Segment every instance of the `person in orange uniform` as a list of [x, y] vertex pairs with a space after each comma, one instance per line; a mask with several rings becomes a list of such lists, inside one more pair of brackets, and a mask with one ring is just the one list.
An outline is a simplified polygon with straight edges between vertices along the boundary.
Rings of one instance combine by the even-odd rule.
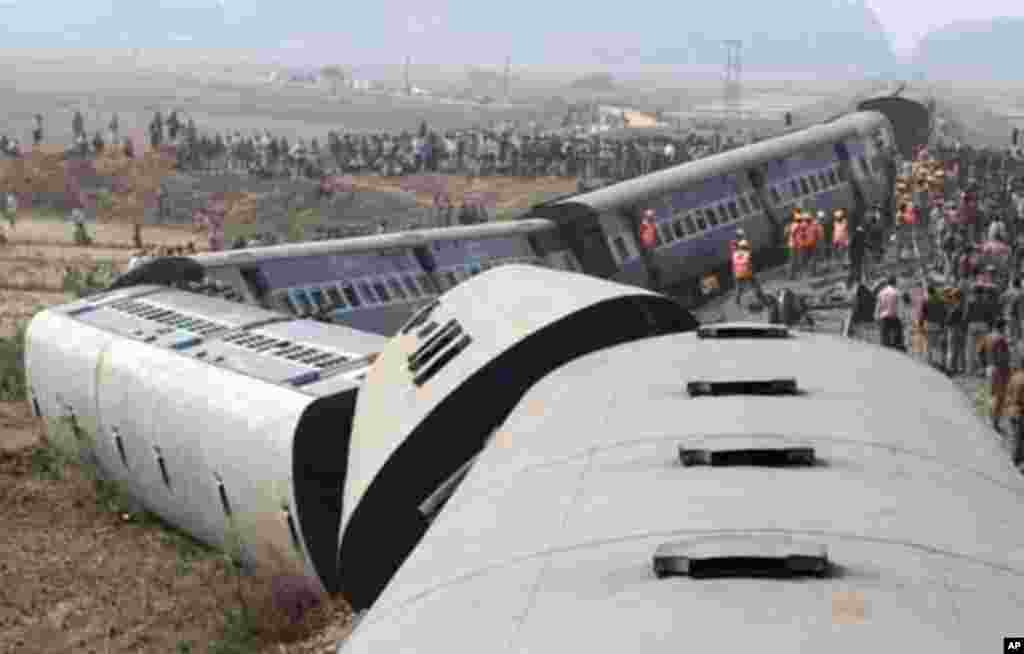
[[787, 243], [790, 255], [790, 279], [795, 279], [800, 269], [800, 253], [799, 240], [801, 228], [801, 217], [800, 210], [794, 206], [792, 213], [792, 218], [786, 229], [786, 235]]
[[848, 260], [849, 236], [849, 225], [844, 210], [838, 208], [834, 213], [833, 242], [833, 248], [840, 262], [845, 264]]
[[814, 254], [817, 233], [814, 222], [809, 214], [802, 214], [801, 225], [798, 240], [798, 246], [801, 252], [802, 265], [811, 275], [815, 275]]
[[760, 301], [764, 302], [764, 294], [754, 272], [753, 262], [750, 243], [744, 239], [737, 242], [730, 242], [731, 250], [732, 269], [736, 285], [736, 305], [741, 307], [741, 298], [747, 288], [751, 287]]

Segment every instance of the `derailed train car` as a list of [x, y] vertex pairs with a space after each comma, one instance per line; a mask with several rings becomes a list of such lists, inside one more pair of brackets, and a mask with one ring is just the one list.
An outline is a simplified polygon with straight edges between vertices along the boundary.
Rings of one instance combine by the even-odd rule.
[[[33, 410], [46, 421], [50, 439], [62, 449], [91, 458], [107, 478], [117, 481], [128, 495], [171, 524], [208, 543], [233, 550], [249, 563], [278, 565], [316, 580], [327, 593], [342, 591], [368, 605], [418, 539], [436, 509], [423, 509], [424, 499], [444, 496], [447, 480], [479, 450], [491, 430], [532, 383], [565, 360], [624, 340], [696, 327], [693, 317], [669, 298], [576, 275], [593, 284], [516, 300], [517, 279], [552, 279], [553, 272], [534, 266], [506, 266], [480, 276], [499, 275], [505, 288], [464, 286], [430, 302], [407, 327], [386, 356], [406, 358], [405, 347], [413, 346], [416, 358], [405, 362], [416, 397], [397, 402], [388, 394], [358, 399], [374, 382], [370, 374], [386, 341], [379, 336], [160, 286], [130, 286], [43, 311], [34, 317], [27, 332], [26, 369]], [[499, 327], [463, 316], [457, 325], [444, 317], [476, 307], [506, 306], [505, 320]], [[358, 430], [353, 429], [358, 411], [363, 413]], [[594, 319], [601, 324], [579, 334]]]
[[459, 283], [480, 272], [506, 263], [535, 263], [568, 270], [580, 269], [564, 247], [539, 248], [538, 237], [554, 230], [554, 224], [540, 219], [479, 225], [421, 230], [354, 238], [283, 245], [197, 255], [192, 258], [204, 268], [209, 278], [230, 286], [249, 303], [301, 317], [319, 315], [351, 328], [391, 336], [413, 313]]
[[[356, 329], [390, 335], [420, 307], [478, 272], [509, 263], [534, 263], [676, 294], [691, 304], [697, 302], [702, 277], [728, 269], [729, 243], [742, 227], [757, 254], [780, 246], [783, 227], [793, 206], [827, 211], [887, 203], [893, 175], [888, 144], [892, 142], [891, 126], [882, 114], [862, 111], [834, 121], [588, 192], [541, 203], [516, 221], [436, 229], [206, 254], [194, 257], [210, 277], [229, 285], [247, 302], [300, 316], [321, 315]], [[658, 242], [650, 252], [639, 245], [639, 223], [646, 211], [654, 211]]]
[[[387, 652], [667, 652], [690, 651], [855, 652], [892, 650], [893, 642], [950, 654], [996, 647], [1003, 636], [1017, 634], [1024, 609], [1024, 526], [1018, 518], [1024, 483], [1000, 443], [949, 379], [909, 357], [873, 345], [771, 325], [725, 324], [612, 345], [559, 366], [530, 388], [493, 433], [426, 533], [339, 651], [343, 654]], [[399, 399], [417, 393], [401, 375], [407, 360], [386, 349], [370, 376], [382, 381], [372, 392]], [[551, 276], [522, 283], [518, 296], [546, 295], [570, 287], [585, 294], [589, 280]], [[498, 306], [467, 306], [444, 319], [502, 322], [510, 317]], [[470, 283], [480, 295], [503, 280], [483, 277]], [[410, 350], [396, 339], [388, 348]]]
[[33, 317], [26, 336], [26, 370], [33, 409], [46, 421], [49, 436], [60, 448], [90, 457], [108, 479], [116, 480], [128, 495], [165, 520], [210, 544], [231, 549], [250, 563], [275, 563], [317, 580], [326, 591], [336, 591], [341, 489], [347, 461], [349, 436], [359, 387], [384, 338], [274, 313], [251, 306], [155, 286], [134, 286], [46, 310]]
[[893, 128], [896, 147], [902, 158], [912, 160], [918, 148], [928, 145], [932, 136], [934, 120], [934, 101], [928, 94], [908, 92], [901, 87], [899, 93], [890, 93], [865, 99], [857, 104], [857, 111], [876, 111], [886, 116]]
[[[830, 212], [839, 208], [855, 212], [873, 204], [887, 204], [893, 180], [889, 145], [893, 138], [889, 121], [878, 112], [857, 112], [834, 121], [626, 181], [605, 188], [538, 205], [529, 212], [527, 217], [548, 219], [558, 225], [558, 237], [589, 275], [672, 293], [692, 302], [700, 295], [699, 286], [704, 275], [727, 272], [729, 264], [729, 243], [742, 228], [757, 255], [781, 246], [783, 230], [794, 207]], [[639, 222], [651, 211], [657, 229], [656, 244], [650, 251], [640, 245]]]

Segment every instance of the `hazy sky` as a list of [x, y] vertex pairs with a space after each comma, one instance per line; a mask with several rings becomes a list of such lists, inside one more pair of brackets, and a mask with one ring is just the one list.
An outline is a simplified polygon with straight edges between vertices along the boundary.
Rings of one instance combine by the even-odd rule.
[[957, 20], [985, 19], [995, 16], [1024, 16], [1024, 0], [939, 0], [931, 2], [923, 2], [912, 0], [865, 0], [866, 4], [874, 10], [888, 32], [898, 53], [903, 54], [912, 49], [916, 42], [928, 32]]
[[[905, 53], [927, 32], [956, 20], [988, 18], [994, 16], [1024, 16], [1024, 0], [940, 0], [929, 2], [914, 0], [864, 0], [878, 15], [899, 53]], [[10, 27], [20, 24], [32, 31], [59, 32], [61, 23], [69, 26], [67, 37], [73, 40], [77, 29], [109, 17], [116, 6], [132, 6], [131, 0], [0, 0], [0, 18]], [[246, 14], [269, 14], [267, 18], [278, 15], [284, 6], [289, 16], [316, 16], [328, 13], [315, 8], [337, 7], [337, 0], [299, 0], [287, 3], [273, 2], [266, 0], [155, 0], [160, 5], [167, 7], [207, 7], [219, 5], [223, 7], [229, 24]], [[406, 29], [413, 34], [425, 32], [443, 20], [447, 6], [447, 2], [425, 2], [421, 0], [384, 0], [391, 15], [408, 14]], [[307, 28], [312, 32], [322, 32], [326, 26], [312, 19]], [[187, 40], [188, 35], [181, 35], [171, 40]], [[150, 5], [154, 0], [148, 0], [138, 5]], [[833, 2], [847, 2], [851, 0], [833, 0]]]

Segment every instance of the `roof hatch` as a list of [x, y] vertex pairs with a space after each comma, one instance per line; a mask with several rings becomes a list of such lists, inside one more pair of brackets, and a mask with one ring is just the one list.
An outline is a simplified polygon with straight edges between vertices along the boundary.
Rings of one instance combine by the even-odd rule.
[[716, 339], [741, 338], [755, 339], [790, 338], [792, 332], [784, 325], [746, 323], [720, 323], [700, 326], [697, 331], [698, 338], [703, 339], [711, 338]]
[[697, 381], [689, 382], [686, 387], [687, 392], [691, 397], [735, 395], [794, 395], [798, 394], [797, 380], [793, 378], [779, 378], [781, 379], [725, 381]]
[[797, 541], [785, 536], [763, 535], [744, 535], [740, 536], [719, 536], [666, 543], [658, 547], [653, 557], [653, 570], [658, 579], [670, 576], [688, 576], [694, 578], [746, 577], [790, 578], [795, 577], [825, 577], [832, 569], [825, 546], [821, 544]]
[[680, 445], [679, 454], [681, 464], [688, 467], [697, 465], [716, 466], [753, 466], [772, 467], [813, 466], [817, 462], [814, 448], [803, 446], [761, 447], [699, 448], [688, 448]]

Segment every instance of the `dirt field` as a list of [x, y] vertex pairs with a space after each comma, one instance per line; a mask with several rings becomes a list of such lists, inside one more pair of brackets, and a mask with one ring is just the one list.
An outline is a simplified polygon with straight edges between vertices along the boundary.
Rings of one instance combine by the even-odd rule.
[[[287, 652], [323, 654], [349, 629], [344, 606], [328, 604], [294, 629], [273, 631], [249, 641], [227, 618], [240, 607], [239, 588], [255, 614], [270, 612], [265, 580], [238, 577], [222, 556], [196, 545], [187, 537], [136, 516], [127, 521], [109, 495], [83, 470], [72, 464], [59, 464], [60, 480], [49, 470], [54, 466], [40, 440], [41, 428], [24, 403], [0, 403], [0, 572], [0, 653], [117, 652]], [[107, 262], [123, 268], [131, 255], [132, 227], [115, 224], [90, 225], [100, 247], [75, 247], [70, 224], [25, 217], [8, 233], [12, 243], [0, 247], [0, 337], [8, 337], [41, 308], [73, 299], [60, 290], [64, 268]], [[144, 242], [174, 246], [198, 238], [188, 228], [148, 227], [143, 232]], [[36, 290], [25, 291], [14, 288], [22, 283]]]

